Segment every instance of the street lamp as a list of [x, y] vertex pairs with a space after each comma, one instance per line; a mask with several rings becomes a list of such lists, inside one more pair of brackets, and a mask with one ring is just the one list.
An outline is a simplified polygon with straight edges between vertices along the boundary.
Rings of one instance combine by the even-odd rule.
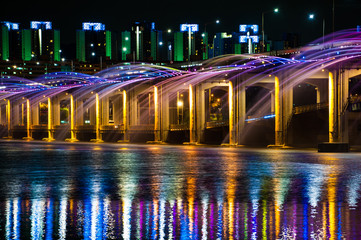
[[[205, 23], [204, 28], [204, 34], [207, 34], [207, 32], [206, 28], [208, 24], [213, 23], [213, 21]], [[213, 36], [213, 57], [215, 56], [214, 51], [215, 47], [214, 49], [214, 37], [216, 36]], [[218, 19], [216, 19], [215, 22], [216, 24], [220, 24], [220, 20]], [[204, 46], [205, 45], [204, 49], [206, 50], [204, 51], [207, 51], [207, 47], [205, 43]], [[207, 37], [208, 39], [208, 36]]]
[[273, 10], [262, 12], [262, 52], [264, 52], [265, 43], [264, 36], [264, 15], [265, 13], [269, 13], [272, 12], [277, 13], [279, 12], [279, 8], [274, 8]]
[[[214, 21], [209, 22], [205, 23], [204, 28], [204, 32], [206, 33], [207, 32], [206, 29], [207, 25], [211, 23], [214, 23]], [[217, 18], [215, 21], [216, 24], [219, 24], [220, 22], [219, 18], [218, 20]]]
[[[324, 44], [325, 29], [325, 18], [323, 18], [322, 27], [322, 36], [323, 42]], [[314, 20], [315, 18], [315, 14], [312, 13], [308, 15], [308, 19], [310, 20]]]

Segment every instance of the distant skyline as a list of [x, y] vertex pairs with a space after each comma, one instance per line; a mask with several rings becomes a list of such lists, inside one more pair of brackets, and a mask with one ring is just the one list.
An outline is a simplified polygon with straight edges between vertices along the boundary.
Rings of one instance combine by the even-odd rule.
[[[204, 24], [219, 19], [221, 24], [207, 24], [207, 31], [212, 33], [224, 31], [229, 32], [238, 32], [239, 24], [256, 24], [261, 25], [261, 18], [262, 12], [271, 11], [276, 7], [280, 9], [278, 14], [270, 12], [265, 14], [265, 34], [274, 40], [280, 40], [283, 33], [299, 33], [301, 44], [305, 44], [322, 36], [322, 19], [325, 19], [326, 26], [325, 30], [326, 34], [332, 32], [332, 0], [305, 0], [301, 1], [277, 0], [240, 1], [236, 2], [227, 0], [216, 2], [193, 1], [189, 0], [179, 1], [167, 1], [163, 0], [115, 2], [110, 1], [90, 2], [83, 2], [65, 0], [56, 2], [42, 1], [30, 1], [20, 3], [14, 6], [14, 2], [8, 1], [1, 4], [3, 9], [0, 21], [20, 22], [22, 28], [28, 28], [31, 20], [47, 20], [53, 22], [53, 28], [61, 30], [61, 44], [75, 44], [75, 30], [81, 29], [81, 23], [89, 21], [104, 23], [107, 30], [118, 31], [129, 30], [133, 21], [152, 21], [156, 23], [156, 29], [161, 30], [171, 29], [178, 32], [180, 23], [199, 23], [200, 31], [204, 31]], [[361, 25], [361, 19], [358, 15], [361, 11], [361, 2], [357, 0], [335, 0], [335, 31], [350, 28], [356, 28], [357, 25]], [[308, 19], [308, 14], [314, 14], [314, 20]]]

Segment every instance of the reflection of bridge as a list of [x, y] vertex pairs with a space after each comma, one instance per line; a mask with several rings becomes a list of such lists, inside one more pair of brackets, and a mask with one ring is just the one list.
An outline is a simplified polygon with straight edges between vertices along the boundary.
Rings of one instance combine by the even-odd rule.
[[[345, 106], [349, 100], [349, 79], [361, 74], [358, 63], [354, 60], [361, 55], [357, 44], [317, 50], [312, 49], [300, 56], [299, 60], [260, 56], [245, 56], [239, 55], [225, 56], [206, 61], [200, 66], [187, 72], [171, 68], [145, 64], [121, 65], [103, 71], [93, 76], [71, 73], [55, 73], [46, 75], [33, 81], [11, 77], [3, 77], [1, 83], [1, 124], [8, 135], [17, 138], [24, 137], [28, 139], [44, 137], [49, 140], [66, 138], [70, 141], [94, 139], [96, 141], [122, 140], [126, 141], [140, 139], [166, 143], [175, 133], [175, 138], [192, 143], [207, 142], [207, 132], [211, 129], [221, 129], [225, 141], [232, 145], [246, 143], [243, 138], [246, 125], [253, 121], [245, 121], [251, 117], [256, 119], [265, 116], [274, 115], [274, 123], [275, 145], [287, 144], [287, 130], [292, 115], [328, 108], [328, 131], [323, 140], [333, 142], [348, 142], [348, 121], [346, 121]], [[302, 107], [294, 107], [293, 89], [304, 82], [315, 87], [315, 104]], [[253, 106], [247, 106], [247, 91], [252, 87], [260, 87], [266, 90], [267, 94], [260, 96]], [[310, 59], [304, 61], [305, 56]]]

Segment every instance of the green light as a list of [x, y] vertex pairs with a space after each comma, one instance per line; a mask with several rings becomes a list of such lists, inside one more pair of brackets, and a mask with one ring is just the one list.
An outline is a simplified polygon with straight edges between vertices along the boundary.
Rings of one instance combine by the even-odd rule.
[[109, 59], [112, 59], [112, 46], [111, 41], [112, 41], [111, 37], [112, 39], [111, 33], [110, 31], [106, 31], [106, 57], [109, 57]]
[[274, 10], [275, 13], [278, 13], [279, 11], [278, 7], [277, 9], [276, 7]]

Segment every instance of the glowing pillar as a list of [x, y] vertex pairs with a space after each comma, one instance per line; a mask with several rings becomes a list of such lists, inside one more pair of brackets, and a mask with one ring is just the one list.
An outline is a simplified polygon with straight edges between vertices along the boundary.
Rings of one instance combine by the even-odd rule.
[[276, 75], [275, 80], [275, 145], [281, 145], [283, 144], [283, 140], [282, 121], [282, 103], [281, 105], [282, 100], [282, 96], [280, 90], [280, 82], [278, 77]]
[[229, 81], [228, 101], [229, 105], [229, 144], [233, 145], [236, 144], [234, 134], [234, 112], [233, 95], [233, 85], [231, 81]]
[[65, 141], [70, 142], [74, 142], [79, 141], [76, 138], [75, 120], [75, 108], [74, 99], [73, 95], [70, 95], [70, 128], [71, 138], [69, 139], [65, 139]]
[[100, 126], [100, 107], [99, 96], [97, 92], [95, 95], [95, 106], [96, 120], [95, 118], [96, 122], [96, 142], [101, 142], [102, 140], [101, 141]]
[[194, 110], [193, 93], [193, 88], [191, 84], [189, 84], [189, 123], [190, 139], [190, 143], [191, 143], [195, 142], [194, 137]]
[[126, 136], [127, 132], [127, 116], [128, 118], [127, 113], [127, 94], [125, 90], [123, 90], [123, 120], [124, 136], [124, 140], [128, 139], [127, 138]]
[[160, 137], [159, 120], [159, 114], [158, 97], [158, 89], [155, 85], [154, 87], [154, 120], [154, 141], [160, 141]]
[[136, 26], [136, 60], [139, 61], [140, 59], [140, 31], [139, 26]]
[[71, 135], [71, 139], [72, 141], [76, 141], [75, 122], [75, 113], [74, 115], [75, 110], [74, 99], [73, 95], [70, 95], [70, 123]]
[[31, 122], [30, 118], [31, 120], [30, 115], [30, 101], [28, 98], [26, 101], [26, 124], [27, 134], [27, 138], [28, 140], [32, 139], [30, 131], [30, 120]]
[[6, 110], [7, 126], [8, 134], [8, 138], [11, 138], [11, 104], [9, 98], [7, 101]]
[[191, 37], [192, 31], [191, 33], [191, 28], [192, 27], [188, 26], [188, 61], [191, 61], [192, 47], [192, 41]]
[[54, 140], [53, 135], [53, 123], [52, 118], [53, 120], [52, 111], [51, 99], [49, 96], [47, 100], [48, 104], [48, 138], [45, 140], [49, 141], [53, 141]]
[[334, 77], [332, 72], [329, 72], [329, 141], [330, 143], [335, 142], [335, 136], [334, 138], [335, 128], [335, 97], [336, 93], [335, 88], [335, 82]]

